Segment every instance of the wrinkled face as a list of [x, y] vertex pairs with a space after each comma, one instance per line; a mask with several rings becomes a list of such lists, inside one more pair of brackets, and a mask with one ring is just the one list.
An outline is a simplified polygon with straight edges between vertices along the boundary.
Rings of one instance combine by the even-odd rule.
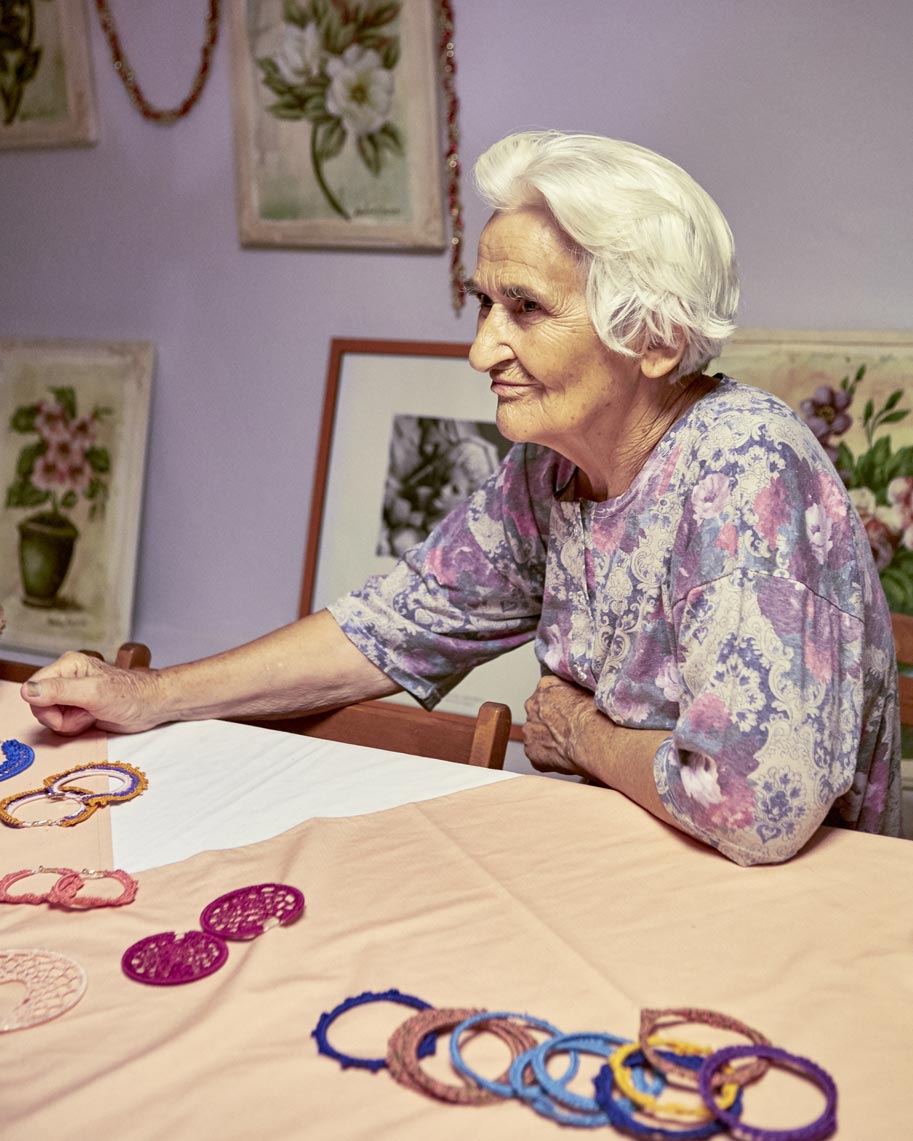
[[611, 352], [599, 339], [587, 313], [584, 274], [566, 237], [545, 209], [526, 207], [493, 215], [480, 237], [478, 263], [471, 285], [480, 305], [476, 337], [468, 358], [473, 367], [491, 376], [491, 389], [498, 397], [497, 426], [510, 441], [542, 443], [575, 460], [629, 401], [631, 387], [639, 377], [638, 361]]

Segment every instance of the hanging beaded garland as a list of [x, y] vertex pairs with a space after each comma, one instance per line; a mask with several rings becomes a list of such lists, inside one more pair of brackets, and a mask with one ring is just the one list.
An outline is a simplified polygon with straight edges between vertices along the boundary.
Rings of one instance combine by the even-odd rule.
[[145, 97], [122, 48], [108, 4], [108, 0], [96, 0], [96, 6], [102, 29], [109, 45], [115, 70], [120, 77], [133, 104], [146, 119], [164, 125], [176, 122], [188, 113], [200, 97], [208, 76], [211, 58], [218, 39], [220, 0], [209, 0], [204, 42], [201, 53], [200, 64], [187, 97], [176, 107], [165, 110], [154, 107]]
[[460, 175], [458, 111], [459, 104], [455, 89], [455, 74], [454, 19], [450, 0], [440, 0], [439, 21], [440, 33], [439, 54], [442, 84], [446, 102], [445, 112], [447, 144], [445, 159], [448, 207], [451, 228], [450, 249], [450, 275], [452, 304], [456, 313], [460, 314], [466, 299], [464, 284], [465, 274], [462, 263], [462, 251], [464, 224], [460, 188]]
[[[441, 82], [445, 100], [446, 149], [444, 158], [447, 195], [447, 206], [450, 225], [450, 288], [454, 311], [459, 315], [465, 305], [464, 272], [462, 257], [464, 224], [460, 185], [461, 166], [459, 152], [458, 100], [455, 88], [456, 70], [454, 36], [454, 19], [451, 0], [439, 0], [438, 21], [440, 35], [438, 49]], [[107, 0], [95, 0], [101, 26], [109, 46], [114, 67], [125, 87], [132, 103], [147, 120], [163, 125], [171, 124], [186, 116], [200, 97], [208, 76], [212, 54], [218, 39], [220, 9], [220, 0], [209, 0], [204, 39], [199, 67], [188, 95], [177, 107], [165, 110], [157, 108], [146, 99], [123, 50]]]

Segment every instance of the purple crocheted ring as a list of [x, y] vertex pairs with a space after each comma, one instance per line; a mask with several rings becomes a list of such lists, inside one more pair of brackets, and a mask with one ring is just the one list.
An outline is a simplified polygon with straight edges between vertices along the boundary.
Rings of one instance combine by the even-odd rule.
[[222, 895], [205, 907], [200, 917], [200, 923], [205, 931], [229, 940], [251, 940], [262, 934], [270, 926], [290, 924], [303, 913], [305, 904], [304, 894], [293, 886], [275, 883], [265, 883], [237, 889]]
[[34, 750], [29, 746], [15, 739], [7, 739], [0, 746], [5, 759], [0, 765], [0, 781], [8, 779], [24, 771], [33, 763], [35, 756]]
[[[698, 1088], [705, 1105], [727, 1126], [740, 1141], [823, 1141], [836, 1131], [837, 1088], [833, 1079], [826, 1071], [811, 1060], [770, 1045], [750, 1044], [727, 1046], [713, 1053], [704, 1060], [698, 1075]], [[825, 1108], [817, 1119], [804, 1126], [786, 1129], [766, 1129], [750, 1125], [739, 1119], [731, 1111], [720, 1108], [714, 1099], [713, 1080], [717, 1072], [731, 1060], [746, 1057], [766, 1058], [776, 1065], [793, 1071], [807, 1078], [819, 1087], [825, 1098]]]
[[213, 934], [194, 930], [181, 933], [165, 932], [146, 937], [131, 945], [123, 954], [121, 964], [123, 972], [130, 978], [138, 982], [154, 985], [179, 985], [207, 977], [220, 969], [228, 958], [228, 947], [224, 940]]

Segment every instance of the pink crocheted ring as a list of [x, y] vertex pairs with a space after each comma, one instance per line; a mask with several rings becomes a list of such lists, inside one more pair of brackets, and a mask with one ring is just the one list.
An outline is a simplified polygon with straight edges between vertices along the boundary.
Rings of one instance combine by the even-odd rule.
[[276, 883], [263, 883], [233, 890], [219, 897], [206, 906], [200, 916], [201, 927], [208, 932], [226, 939], [242, 941], [254, 939], [270, 927], [290, 924], [303, 913], [305, 904], [304, 894], [293, 886]]
[[[40, 866], [34, 869], [26, 869], [6, 874], [0, 880], [0, 903], [25, 904], [37, 905], [43, 903], [69, 910], [85, 910], [103, 907], [123, 906], [135, 900], [138, 884], [128, 873], [120, 870], [108, 871], [85, 869], [79, 872], [69, 868]], [[30, 877], [45, 874], [56, 874], [58, 878], [46, 893], [12, 893], [8, 890], [14, 883]], [[121, 895], [114, 897], [79, 895], [87, 879], [99, 879], [111, 878], [120, 883], [122, 888]]]
[[211, 934], [194, 930], [180, 933], [165, 932], [146, 937], [130, 946], [123, 954], [121, 963], [123, 972], [134, 981], [155, 985], [179, 985], [205, 978], [220, 969], [228, 959], [228, 948], [223, 939]]
[[15, 982], [25, 985], [26, 993], [0, 1025], [0, 1032], [29, 1028], [51, 1020], [66, 1012], [80, 1000], [86, 989], [87, 979], [85, 972], [78, 963], [64, 955], [44, 949], [0, 949], [0, 983]]
[[[47, 898], [50, 905], [70, 910], [86, 910], [105, 907], [115, 907], [127, 905], [135, 899], [138, 887], [137, 881], [123, 870], [105, 870], [83, 869], [79, 872], [61, 868], [62, 874], [50, 890]], [[119, 896], [114, 897], [80, 894], [87, 880], [112, 879], [121, 884], [122, 890]]]
[[60, 874], [67, 873], [73, 874], [72, 869], [40, 867], [36, 869], [25, 869], [9, 873], [0, 878], [0, 903], [22, 904], [30, 904], [35, 905], [47, 902], [49, 893], [30, 893], [24, 892], [10, 895], [9, 888], [15, 883], [29, 877], [47, 872]]
[[[696, 1088], [697, 1078], [695, 1072], [663, 1056], [650, 1040], [652, 1036], [673, 1025], [694, 1023], [731, 1031], [743, 1035], [756, 1045], [771, 1046], [770, 1041], [765, 1035], [735, 1018], [713, 1010], [690, 1008], [669, 1008], [665, 1009], [643, 1009], [641, 1013], [639, 1037], [640, 1048], [651, 1066], [665, 1075], [670, 1084], [689, 1089]], [[716, 1072], [713, 1077], [714, 1088], [727, 1084], [746, 1085], [764, 1076], [771, 1064], [766, 1057], [758, 1057], [748, 1063]]]
[[[433, 1077], [422, 1068], [418, 1059], [418, 1047], [429, 1033], [439, 1033], [453, 1029], [466, 1019], [486, 1012], [477, 1009], [431, 1008], [411, 1016], [394, 1031], [389, 1040], [386, 1061], [389, 1072], [398, 1083], [416, 1092], [423, 1092], [439, 1100], [454, 1104], [473, 1105], [486, 1105], [503, 1101], [502, 1095], [483, 1088], [462, 1073], [463, 1086], [448, 1084]], [[505, 1019], [493, 1018], [479, 1023], [477, 1029], [490, 1032], [507, 1044], [514, 1058], [536, 1046], [536, 1039], [524, 1028]], [[509, 1075], [506, 1071], [498, 1080], [506, 1083]]]

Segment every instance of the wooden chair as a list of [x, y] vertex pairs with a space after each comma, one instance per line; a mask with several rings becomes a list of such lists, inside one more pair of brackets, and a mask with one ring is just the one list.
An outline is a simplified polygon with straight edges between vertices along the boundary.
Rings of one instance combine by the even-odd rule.
[[[902, 670], [913, 668], [913, 616], [892, 613], [892, 621], [897, 661]], [[913, 677], [908, 673], [900, 672], [898, 688], [901, 725], [913, 727]]]
[[[127, 669], [149, 667], [151, 657], [148, 647], [141, 643], [127, 642], [120, 646], [115, 657], [115, 665]], [[8, 659], [0, 659], [0, 680], [21, 683], [27, 680], [40, 667], [36, 665]], [[91, 656], [102, 659], [102, 655], [94, 651], [85, 651]]]
[[[482, 767], [502, 769], [511, 726], [511, 714], [508, 706], [495, 702], [484, 702], [475, 719], [446, 713], [429, 713], [420, 709], [377, 701], [368, 701], [320, 714], [282, 714], [275, 717], [233, 718], [228, 720], [352, 744], [372, 746], [409, 754], [427, 756]], [[123, 669], [148, 668], [151, 661], [150, 649], [143, 643], [127, 642], [118, 649], [114, 663]], [[0, 659], [0, 680], [24, 682], [40, 667], [21, 662]], [[100, 654], [91, 651], [92, 656], [101, 658]]]
[[507, 705], [496, 702], [483, 702], [475, 719], [442, 712], [428, 712], [419, 708], [375, 700], [369, 700], [324, 713], [231, 719], [238, 722], [352, 744], [376, 747], [413, 755], [426, 756], [487, 768], [502, 769], [511, 727], [511, 712]]

